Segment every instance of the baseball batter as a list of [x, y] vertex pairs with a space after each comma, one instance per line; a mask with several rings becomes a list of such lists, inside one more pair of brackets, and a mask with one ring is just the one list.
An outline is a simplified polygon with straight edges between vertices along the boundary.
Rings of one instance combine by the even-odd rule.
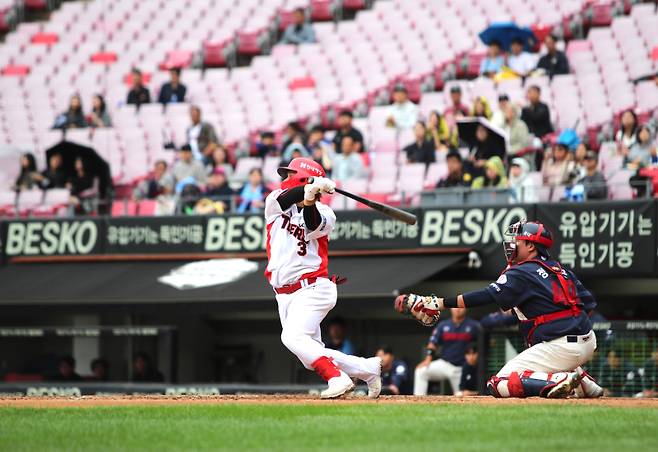
[[596, 339], [588, 314], [596, 305], [595, 299], [571, 271], [563, 268], [560, 263], [552, 259], [548, 251], [553, 242], [552, 235], [541, 223], [524, 221], [509, 226], [505, 234], [507, 239], [503, 243], [508, 264], [496, 282], [483, 289], [446, 298], [441, 298], [434, 296], [402, 295], [396, 298], [396, 308], [399, 312], [410, 313], [424, 325], [434, 325], [438, 320], [441, 310], [454, 307], [475, 307], [487, 304], [496, 304], [504, 310], [512, 309], [521, 324], [521, 328], [529, 347], [510, 361], [486, 383], [489, 391], [494, 397], [523, 397], [538, 396], [550, 398], [581, 397], [599, 397], [603, 395], [603, 389], [580, 367], [591, 358], [596, 348]]
[[347, 355], [339, 351], [326, 348], [321, 339], [320, 323], [335, 305], [337, 300], [336, 277], [328, 277], [328, 240], [336, 220], [335, 214], [330, 207], [318, 201], [322, 193], [333, 193], [336, 184], [325, 177], [325, 172], [322, 166], [312, 160], [304, 158], [294, 158], [287, 167], [278, 168], [279, 175], [284, 179], [280, 189], [274, 191], [266, 198], [265, 207], [268, 264], [265, 273], [276, 294], [282, 330], [281, 341], [302, 363], [307, 369], [316, 371], [329, 385], [321, 394], [321, 398], [337, 398], [349, 392], [355, 387], [352, 377], [367, 382], [369, 398], [377, 398], [381, 391], [381, 358], [365, 358]]

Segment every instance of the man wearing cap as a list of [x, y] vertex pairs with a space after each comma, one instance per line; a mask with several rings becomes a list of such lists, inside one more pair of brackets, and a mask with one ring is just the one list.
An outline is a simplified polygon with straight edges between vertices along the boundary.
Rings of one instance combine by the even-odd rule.
[[444, 117], [451, 129], [456, 126], [456, 120], [461, 117], [465, 117], [469, 115], [469, 107], [462, 103], [462, 91], [460, 85], [453, 85], [450, 89], [450, 100], [451, 104], [444, 111]]
[[473, 179], [472, 175], [464, 170], [464, 166], [462, 158], [459, 152], [455, 149], [451, 149], [446, 156], [446, 161], [448, 172], [447, 176], [438, 182], [436, 188], [469, 187], [472, 183]]
[[178, 160], [173, 164], [171, 172], [177, 184], [184, 179], [192, 178], [196, 183], [204, 183], [206, 178], [206, 171], [204, 166], [200, 161], [193, 158], [192, 149], [189, 144], [184, 144], [179, 151]]
[[608, 192], [605, 178], [597, 168], [598, 166], [598, 155], [595, 151], [589, 150], [585, 153], [584, 164], [586, 174], [576, 182], [584, 186], [586, 195], [586, 199], [590, 200], [597, 199], [607, 199]]
[[418, 116], [418, 110], [416, 105], [408, 99], [407, 89], [402, 85], [396, 85], [393, 92], [393, 104], [389, 106], [389, 115], [385, 124], [389, 127], [394, 127], [400, 130], [405, 129], [411, 129], [416, 123]]

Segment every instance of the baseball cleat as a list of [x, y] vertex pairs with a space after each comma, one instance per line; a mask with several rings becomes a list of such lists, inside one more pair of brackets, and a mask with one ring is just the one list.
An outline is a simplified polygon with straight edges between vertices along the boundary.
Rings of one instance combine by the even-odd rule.
[[369, 360], [377, 361], [377, 371], [375, 375], [370, 379], [366, 381], [368, 388], [368, 398], [373, 399], [377, 399], [381, 393], [382, 387], [381, 373], [382, 361], [378, 356], [374, 358], [370, 358]]
[[341, 371], [339, 376], [329, 379], [327, 389], [323, 390], [320, 395], [321, 399], [328, 399], [337, 398], [342, 396], [353, 390], [355, 386], [351, 378], [345, 373]]
[[569, 372], [566, 378], [556, 384], [547, 394], [547, 398], [566, 398], [573, 394], [574, 390], [577, 388], [581, 381], [583, 376], [578, 374], [578, 372]]

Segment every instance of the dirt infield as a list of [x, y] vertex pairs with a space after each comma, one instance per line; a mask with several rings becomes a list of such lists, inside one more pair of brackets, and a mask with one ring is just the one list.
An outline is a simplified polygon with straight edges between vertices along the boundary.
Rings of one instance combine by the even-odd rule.
[[497, 399], [485, 396], [473, 397], [429, 396], [422, 397], [406, 396], [383, 396], [376, 400], [370, 400], [364, 397], [351, 397], [335, 400], [321, 400], [316, 397], [305, 395], [293, 395], [276, 394], [272, 395], [238, 395], [204, 396], [85, 396], [72, 398], [60, 397], [10, 397], [0, 398], [0, 407], [47, 408], [115, 406], [155, 406], [189, 404], [193, 405], [232, 404], [271, 404], [294, 405], [343, 404], [380, 404], [389, 405], [414, 404], [495, 405], [536, 405], [540, 404], [553, 405], [584, 405], [614, 407], [653, 408], [658, 410], [658, 399], [616, 398], [549, 400], [539, 398], [517, 399]]

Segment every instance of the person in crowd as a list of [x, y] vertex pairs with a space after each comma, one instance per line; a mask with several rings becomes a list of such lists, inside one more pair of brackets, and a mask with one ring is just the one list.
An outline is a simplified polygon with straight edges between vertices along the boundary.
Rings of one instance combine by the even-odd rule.
[[74, 173], [67, 183], [67, 187], [70, 191], [70, 197], [69, 204], [75, 209], [76, 213], [83, 213], [93, 211], [93, 206], [87, 205], [86, 201], [95, 197], [98, 193], [98, 182], [97, 177], [89, 171], [87, 162], [78, 156], [74, 163]]
[[400, 130], [411, 129], [418, 119], [418, 109], [416, 105], [409, 100], [406, 88], [402, 85], [395, 85], [393, 92], [393, 102], [389, 107], [389, 114], [385, 124], [389, 127], [394, 127]]
[[553, 152], [548, 151], [543, 155], [545, 156], [541, 171], [544, 186], [554, 187], [567, 184], [571, 178], [574, 167], [574, 163], [569, 157], [569, 152], [566, 145], [558, 142], [554, 147]]
[[56, 373], [48, 380], [55, 381], [67, 382], [76, 381], [82, 381], [82, 377], [75, 372], [76, 361], [72, 356], [66, 355], [59, 359]]
[[409, 395], [413, 394], [411, 377], [409, 368], [406, 362], [396, 358], [391, 347], [383, 345], [377, 349], [376, 356], [380, 358], [382, 362], [381, 370], [382, 388], [381, 394], [386, 395]]
[[424, 123], [418, 120], [414, 128], [415, 141], [404, 148], [403, 151], [406, 155], [407, 159], [407, 163], [424, 163], [428, 165], [436, 161], [434, 140], [427, 138], [427, 130]]
[[642, 386], [641, 377], [638, 371], [631, 364], [624, 360], [621, 353], [617, 350], [613, 348], [607, 354], [598, 377], [599, 385], [604, 388], [604, 397], [633, 396], [642, 391]]
[[587, 146], [585, 143], [582, 142], [577, 145], [573, 155], [574, 157], [574, 164], [575, 168], [574, 169], [577, 173], [578, 178], [584, 177], [586, 173], [585, 160], [588, 151]]
[[203, 195], [218, 201], [223, 204], [222, 212], [228, 212], [231, 208], [231, 201], [236, 192], [229, 186], [227, 176], [223, 168], [218, 166], [209, 177], [208, 177]]
[[523, 108], [521, 118], [526, 124], [530, 133], [541, 139], [548, 134], [552, 133], [554, 129], [551, 123], [549, 106], [541, 101], [541, 91], [540, 87], [536, 85], [532, 85], [527, 89], [526, 96], [529, 104]]
[[628, 148], [622, 148], [622, 154], [624, 157], [624, 164], [631, 169], [637, 169], [651, 165], [656, 156], [656, 146], [654, 145], [651, 130], [646, 126], [640, 126], [637, 128], [635, 142]]
[[83, 128], [87, 127], [87, 122], [83, 110], [82, 102], [80, 97], [77, 93], [71, 96], [68, 109], [64, 112], [58, 115], [53, 126], [54, 129]]
[[164, 376], [153, 364], [150, 356], [144, 352], [139, 352], [135, 354], [133, 361], [133, 370], [132, 381], [135, 382], [145, 383], [150, 382], [164, 382]]
[[20, 158], [20, 172], [15, 181], [12, 189], [15, 191], [29, 190], [39, 186], [39, 182], [41, 179], [40, 175], [37, 170], [36, 159], [32, 153], [23, 153]]
[[474, 189], [489, 188], [507, 188], [508, 182], [504, 164], [501, 158], [497, 156], [493, 156], [486, 161], [484, 175], [478, 177], [473, 181], [472, 188]]
[[547, 52], [546, 54], [540, 57], [537, 66], [538, 69], [543, 69], [550, 78], [556, 75], [568, 74], [570, 70], [568, 60], [565, 53], [557, 49], [557, 39], [554, 35], [548, 34], [544, 40], [544, 42]]
[[190, 107], [190, 117], [191, 123], [186, 132], [188, 143], [191, 147], [194, 158], [207, 164], [211, 162], [212, 158], [212, 154], [215, 149], [220, 146], [220, 142], [213, 126], [208, 122], [202, 121], [202, 113], [200, 107], [195, 105]]
[[524, 78], [531, 74], [535, 68], [537, 62], [531, 53], [525, 51], [523, 41], [518, 38], [512, 40], [510, 48], [510, 53], [507, 58], [507, 67], [514, 73], [520, 77]]
[[259, 140], [256, 144], [256, 151], [259, 157], [264, 158], [268, 156], [279, 156], [280, 152], [275, 142], [275, 136], [273, 132], [269, 131], [265, 131], [260, 134]]
[[151, 174], [139, 183], [133, 192], [133, 196], [135, 200], [148, 199], [155, 199], [162, 195], [169, 195], [173, 193], [175, 183], [174, 178], [171, 174], [167, 172], [168, 166], [164, 160], [157, 160], [154, 164]]
[[361, 179], [366, 177], [366, 173], [363, 161], [360, 155], [354, 152], [354, 143], [352, 138], [348, 134], [342, 138], [341, 145], [342, 152], [336, 155], [334, 158], [332, 171], [333, 179], [337, 181], [343, 181], [355, 179]]
[[186, 86], [180, 82], [181, 68], [173, 68], [169, 70], [170, 77], [170, 81], [163, 84], [160, 89], [158, 97], [158, 102], [162, 104], [185, 102], [185, 98], [187, 90]]
[[507, 106], [510, 105], [510, 100], [508, 94], [500, 94], [498, 97], [498, 108], [492, 112], [492, 116], [490, 121], [492, 125], [500, 129], [504, 128], [506, 120], [505, 111], [507, 110]]
[[263, 175], [260, 168], [252, 168], [249, 172], [247, 184], [245, 184], [240, 193], [240, 203], [237, 210], [238, 213], [253, 212], [262, 212], [265, 205], [265, 187], [263, 181]]
[[151, 101], [150, 92], [143, 84], [143, 77], [142, 73], [139, 69], [135, 68], [131, 72], [132, 78], [132, 86], [128, 93], [126, 103], [129, 104], [135, 104], [138, 108], [141, 104], [150, 103]]
[[460, 85], [453, 85], [450, 89], [450, 104], [444, 111], [444, 117], [452, 133], [456, 126], [456, 120], [462, 117], [467, 117], [470, 113], [470, 108], [462, 102], [462, 91]]
[[109, 363], [106, 359], [102, 358], [96, 358], [90, 363], [91, 376], [87, 379], [95, 381], [100, 381], [104, 382], [109, 381]]
[[92, 98], [92, 109], [90, 113], [87, 118], [88, 125], [95, 128], [112, 127], [111, 119], [104, 100], [103, 96], [99, 94], [95, 94]]
[[[204, 203], [204, 198], [202, 198], [202, 192], [200, 186], [191, 177], [181, 181], [177, 185], [176, 192], [179, 193], [179, 197], [178, 210], [185, 215], [205, 215], [214, 212], [209, 212], [215, 207], [212, 204], [209, 209]], [[223, 208], [223, 204], [218, 204], [218, 208]], [[215, 212], [219, 214], [224, 212]]]
[[489, 130], [482, 125], [478, 125], [476, 129], [475, 141], [471, 147], [469, 155], [469, 160], [471, 167], [471, 173], [475, 176], [483, 175], [485, 166], [488, 160], [494, 156], [498, 156], [503, 162], [506, 158], [506, 153], [505, 148], [500, 145], [498, 141], [494, 140], [491, 136]]
[[510, 166], [508, 182], [509, 188], [513, 189], [512, 201], [523, 203], [533, 203], [538, 201], [538, 197], [537, 193], [538, 187], [536, 187], [533, 181], [529, 176], [530, 166], [526, 159], [519, 157], [512, 159]]
[[621, 126], [615, 135], [615, 140], [622, 155], [626, 155], [630, 149], [637, 141], [637, 130], [639, 125], [637, 116], [633, 110], [625, 110], [621, 116]]
[[189, 144], [185, 144], [180, 148], [177, 161], [172, 166], [171, 173], [177, 186], [176, 187], [176, 192], [180, 192], [179, 188], [183, 188], [179, 185], [182, 181], [191, 180], [193, 183], [200, 184], [204, 183], [206, 179], [206, 171], [203, 164], [200, 161], [193, 158], [192, 148]]
[[329, 320], [328, 325], [328, 339], [325, 346], [330, 349], [337, 350], [347, 355], [355, 355], [356, 350], [351, 340], [346, 337], [347, 329], [347, 324], [344, 318], [339, 316], [336, 316]]
[[444, 179], [439, 180], [436, 187], [441, 188], [470, 187], [473, 180], [472, 175], [464, 169], [464, 164], [460, 153], [455, 149], [451, 149], [446, 156], [446, 162], [448, 173]]
[[465, 362], [465, 352], [470, 343], [477, 341], [481, 327], [478, 322], [467, 317], [467, 310], [462, 308], [452, 308], [451, 313], [451, 318], [440, 322], [433, 330], [429, 341], [426, 347], [426, 358], [417, 366], [414, 377], [414, 395], [427, 395], [429, 382], [446, 380], [450, 382], [453, 394], [458, 392], [462, 367]]
[[587, 200], [601, 200], [607, 199], [608, 193], [606, 181], [601, 172], [597, 170], [598, 164], [598, 155], [595, 151], [589, 150], [584, 159], [584, 163], [586, 174], [577, 181], [577, 183], [582, 184], [584, 188]]
[[307, 146], [310, 152], [310, 157], [322, 166], [327, 175], [331, 174], [331, 170], [333, 165], [332, 161], [334, 156], [334, 151], [333, 149], [334, 143], [325, 139], [325, 130], [320, 126], [314, 126], [309, 134]]
[[472, 108], [469, 116], [476, 117], [481, 117], [486, 119], [490, 119], [492, 115], [491, 109], [487, 100], [484, 96], [479, 96], [474, 99]]
[[61, 153], [52, 153], [48, 160], [48, 167], [39, 175], [35, 175], [33, 176], [37, 181], [42, 189], [65, 188], [68, 180], [68, 176], [66, 171], [63, 166], [63, 159]]
[[337, 120], [338, 129], [335, 134], [333, 140], [334, 148], [334, 152], [341, 153], [341, 146], [342, 138], [347, 135], [351, 136], [355, 147], [355, 152], [359, 153], [364, 151], [364, 142], [362, 133], [357, 129], [353, 127], [353, 113], [349, 110], [342, 110], [339, 114]]
[[211, 174], [215, 170], [218, 168], [222, 168], [229, 179], [233, 173], [233, 166], [229, 163], [226, 150], [222, 147], [216, 147], [213, 151], [211, 161], [205, 165], [207, 174]]
[[455, 146], [457, 143], [457, 135], [451, 133], [450, 128], [446, 120], [442, 117], [438, 111], [434, 110], [430, 112], [426, 125], [427, 138], [433, 141], [435, 149], [440, 151], [447, 152], [451, 146]]
[[286, 28], [281, 41], [284, 44], [299, 44], [312, 43], [316, 42], [315, 33], [312, 24], [306, 22], [306, 17], [304, 8], [300, 7], [294, 10], [292, 23]]
[[501, 51], [501, 46], [499, 42], [494, 40], [489, 44], [486, 56], [481, 62], [479, 70], [479, 75], [491, 78], [501, 71], [504, 64], [504, 58]]
[[[502, 128], [508, 135], [509, 138], [508, 153], [514, 155], [527, 148], [530, 144], [530, 136], [527, 125], [519, 117], [516, 107], [508, 101], [504, 107], [505, 121]], [[534, 155], [528, 155], [532, 158], [528, 163], [534, 162]]]
[[310, 153], [304, 142], [304, 136], [301, 134], [297, 134], [292, 137], [292, 141], [288, 145], [283, 151], [282, 156], [282, 166], [286, 166], [292, 159], [299, 157], [309, 157]]
[[478, 377], [477, 379], [478, 371], [477, 367], [478, 359], [478, 352], [476, 344], [469, 344], [466, 349], [464, 357], [465, 361], [462, 367], [461, 377], [459, 385], [459, 390], [455, 395], [463, 397], [474, 396], [479, 395], [478, 384]]
[[643, 391], [642, 393], [643, 397], [651, 398], [658, 397], [658, 347], [651, 355], [651, 356], [645, 363], [643, 367], [643, 373], [642, 377], [643, 383]]
[[305, 143], [306, 139], [305, 133], [301, 125], [297, 121], [292, 121], [287, 124], [282, 140], [282, 144], [281, 149], [283, 153], [294, 141]]

